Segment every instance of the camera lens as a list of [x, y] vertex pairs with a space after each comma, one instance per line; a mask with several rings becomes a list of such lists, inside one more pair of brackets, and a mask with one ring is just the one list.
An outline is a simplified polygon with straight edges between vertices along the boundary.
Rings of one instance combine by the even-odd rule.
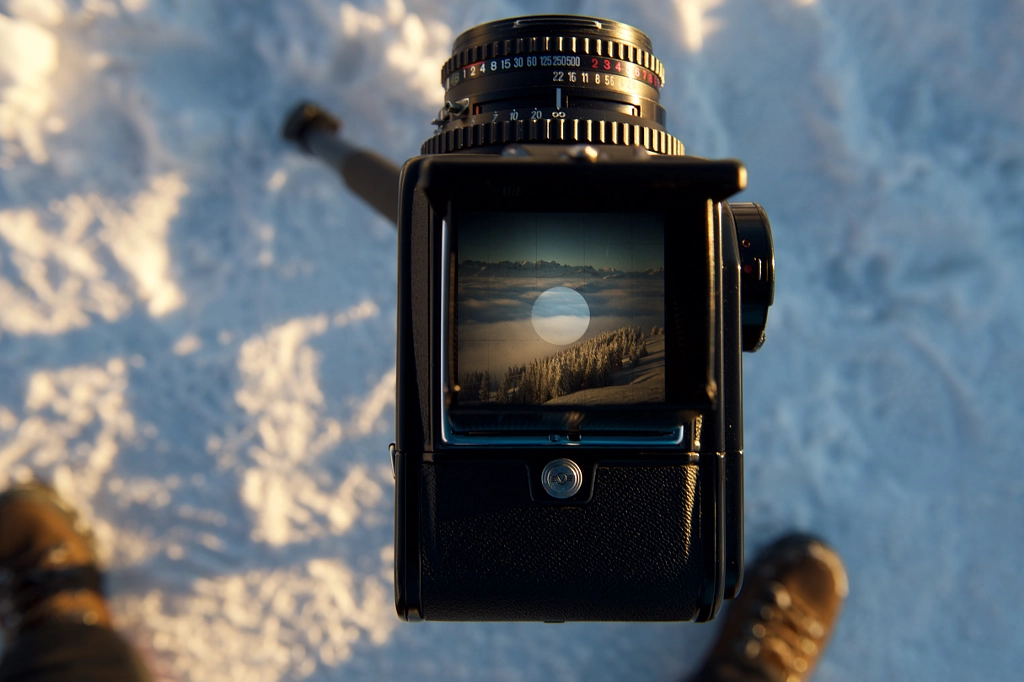
[[493, 152], [511, 143], [552, 144], [611, 144], [641, 146], [654, 153], [682, 155], [684, 145], [664, 130], [665, 110], [658, 102], [664, 81], [664, 67], [652, 52], [650, 40], [643, 32], [620, 22], [580, 16], [550, 15], [497, 20], [465, 31], [454, 42], [452, 56], [442, 68], [441, 81], [445, 88], [445, 103], [434, 123], [439, 130], [421, 146], [423, 155], [464, 151]]

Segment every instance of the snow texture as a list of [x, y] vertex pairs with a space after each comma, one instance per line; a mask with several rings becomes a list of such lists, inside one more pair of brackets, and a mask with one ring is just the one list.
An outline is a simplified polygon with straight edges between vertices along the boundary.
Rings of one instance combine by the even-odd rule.
[[392, 480], [386, 448], [393, 435], [395, 233], [392, 227], [339, 185], [337, 177], [284, 143], [277, 134], [284, 112], [301, 97], [320, 100], [346, 119], [345, 136], [398, 162], [416, 153], [443, 96], [437, 74], [456, 34], [472, 25], [506, 16], [555, 11], [614, 17], [647, 31], [667, 69], [668, 128], [697, 156], [742, 158], [749, 167], [750, 189], [740, 197], [766, 206], [776, 235], [778, 286], [764, 349], [746, 359], [747, 549], [752, 552], [789, 528], [818, 532], [840, 549], [850, 572], [851, 596], [816, 680], [1016, 679], [1024, 660], [1024, 481], [1018, 456], [1024, 437], [1024, 219], [1024, 4], [1010, 0], [487, 0], [439, 3], [435, 0], [0, 0], [0, 487], [33, 474], [47, 477], [93, 521], [108, 565], [116, 618], [162, 679], [187, 680], [678, 680], [698, 663], [717, 628], [690, 624], [400, 624], [391, 605]]

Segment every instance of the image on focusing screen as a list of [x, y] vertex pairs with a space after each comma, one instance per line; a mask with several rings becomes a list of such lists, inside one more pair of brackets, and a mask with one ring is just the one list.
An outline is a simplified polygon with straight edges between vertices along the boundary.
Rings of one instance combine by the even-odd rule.
[[454, 388], [458, 405], [617, 405], [665, 402], [664, 282], [664, 223], [661, 214], [501, 213], [474, 212], [463, 215], [457, 227]]

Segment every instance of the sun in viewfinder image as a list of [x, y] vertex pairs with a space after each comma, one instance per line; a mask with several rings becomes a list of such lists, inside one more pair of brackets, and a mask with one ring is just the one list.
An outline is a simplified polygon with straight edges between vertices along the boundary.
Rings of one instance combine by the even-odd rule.
[[651, 214], [521, 213], [475, 213], [462, 215], [457, 232], [455, 375], [460, 405], [613, 405], [664, 401], [664, 218]]
[[580, 339], [590, 325], [590, 309], [584, 297], [573, 289], [563, 286], [555, 286], [545, 291], [538, 296], [532, 308], [532, 321], [534, 329], [540, 337], [552, 344], [561, 345], [570, 344]]

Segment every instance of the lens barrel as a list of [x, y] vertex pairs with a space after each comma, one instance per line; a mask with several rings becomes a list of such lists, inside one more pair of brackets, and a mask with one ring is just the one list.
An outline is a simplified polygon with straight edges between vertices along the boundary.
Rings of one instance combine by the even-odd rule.
[[509, 144], [608, 144], [641, 146], [656, 154], [683, 155], [683, 144], [664, 130], [665, 111], [658, 101], [664, 81], [664, 66], [652, 53], [650, 40], [643, 32], [623, 23], [603, 19], [566, 15], [544, 15], [506, 19], [479, 25], [461, 34], [454, 42], [452, 56], [442, 68], [441, 81], [445, 88], [445, 104], [434, 123], [439, 129], [421, 148], [423, 154], [462, 152], [494, 152]]

